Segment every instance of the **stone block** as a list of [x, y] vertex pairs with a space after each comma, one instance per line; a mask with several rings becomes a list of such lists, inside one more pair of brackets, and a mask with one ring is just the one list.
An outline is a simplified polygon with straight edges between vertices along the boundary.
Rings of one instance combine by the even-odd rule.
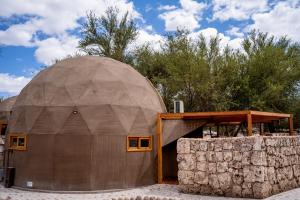
[[232, 196], [235, 197], [241, 197], [242, 195], [242, 187], [239, 185], [233, 185], [232, 190]]
[[233, 160], [236, 161], [242, 161], [242, 153], [239, 151], [233, 151]]
[[253, 196], [254, 198], [258, 198], [260, 199], [265, 198], [271, 195], [272, 193], [272, 187], [270, 183], [269, 182], [265, 182], [263, 183], [254, 183], [253, 186]]
[[266, 166], [267, 164], [266, 153], [263, 151], [253, 151], [253, 152], [251, 156], [251, 162], [253, 165], [257, 165], [261, 166], [259, 165]]
[[197, 162], [197, 170], [198, 170], [202, 172], [208, 172], [208, 163], [206, 162]]
[[251, 156], [251, 152], [243, 152], [242, 155], [242, 165], [250, 165], [251, 159], [250, 154]]
[[245, 188], [243, 189], [242, 190], [242, 196], [246, 198], [253, 198], [253, 193], [252, 188]]
[[207, 149], [209, 151], [214, 151], [214, 145], [215, 147], [214, 142], [210, 141], [208, 144]]
[[244, 181], [243, 171], [240, 169], [241, 170], [235, 169], [237, 170], [233, 170], [232, 175], [232, 180], [234, 184], [241, 185]]
[[216, 173], [217, 169], [216, 171], [217, 165], [216, 163], [208, 163], [208, 169], [209, 173]]
[[300, 165], [293, 165], [293, 172], [295, 177], [300, 177]]
[[228, 163], [226, 162], [218, 162], [217, 165], [217, 172], [220, 172], [218, 173], [223, 172], [229, 171], [228, 170]]
[[224, 191], [231, 187], [232, 182], [230, 174], [228, 172], [226, 173], [222, 173], [218, 174], [218, 181], [220, 185], [220, 189], [223, 191]]
[[222, 162], [223, 160], [223, 152], [215, 152], [216, 161], [218, 162]]
[[263, 166], [244, 166], [243, 170], [244, 180], [246, 182], [251, 182], [249, 183], [258, 182], [264, 182], [265, 172], [265, 170]]
[[200, 147], [199, 146], [199, 140], [195, 139], [191, 139], [190, 142], [190, 151], [191, 153], [195, 153], [195, 152], [199, 151]]
[[177, 157], [178, 165], [178, 169], [181, 170], [194, 170], [196, 166], [196, 159], [194, 154], [178, 154]]
[[209, 185], [210, 185], [212, 189], [219, 189], [220, 187], [218, 176], [215, 174], [210, 174], [208, 180], [209, 178]]
[[241, 145], [241, 152], [248, 152], [252, 150], [252, 145], [251, 144], [243, 143]]
[[227, 151], [223, 152], [223, 157], [224, 161], [228, 162], [232, 160], [232, 152], [230, 151]]
[[253, 150], [255, 151], [259, 150], [257, 151], [265, 149], [265, 145], [263, 137], [259, 136], [255, 136], [254, 139]]
[[206, 157], [207, 161], [212, 162], [216, 162], [216, 152], [212, 151], [208, 151], [206, 154]]
[[179, 140], [178, 138], [177, 145], [177, 153], [182, 154], [189, 154], [190, 152], [190, 140], [186, 138], [180, 138]]
[[179, 184], [188, 185], [190, 185], [194, 183], [194, 172], [190, 171], [179, 170], [178, 173], [178, 178]]
[[198, 171], [200, 172], [195, 172], [195, 176], [194, 179], [195, 183], [202, 185], [207, 185], [208, 183], [208, 174], [206, 172], [202, 172]]
[[206, 152], [201, 151], [197, 151], [199, 152], [196, 152], [196, 157], [197, 161], [206, 161]]
[[267, 158], [267, 165], [271, 167], [275, 167], [276, 165], [276, 157], [274, 156], [268, 155]]
[[208, 145], [207, 141], [199, 141], [199, 150], [202, 151], [207, 151], [208, 147]]
[[233, 147], [232, 142], [230, 141], [225, 141], [223, 144], [223, 150], [231, 150]]
[[222, 151], [223, 147], [223, 141], [219, 139], [215, 141], [214, 146], [214, 151], [218, 152]]
[[278, 145], [278, 143], [275, 138], [265, 138], [265, 142], [266, 146], [270, 146], [274, 147]]
[[267, 178], [269, 179], [267, 179], [270, 183], [271, 184], [275, 184], [277, 183], [277, 179], [276, 172], [274, 167], [267, 167]]

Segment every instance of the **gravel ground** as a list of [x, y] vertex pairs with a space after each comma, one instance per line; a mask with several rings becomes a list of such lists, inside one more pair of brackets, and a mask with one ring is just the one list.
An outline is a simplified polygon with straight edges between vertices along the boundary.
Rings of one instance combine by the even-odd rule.
[[[165, 197], [174, 199], [189, 200], [245, 200], [247, 199], [235, 198], [218, 197], [184, 194], [179, 192], [176, 185], [156, 184], [156, 185], [115, 192], [96, 193], [84, 194], [68, 194], [54, 193], [36, 192], [32, 192], [26, 191], [10, 188], [5, 188], [0, 184], [0, 200], [108, 200], [122, 198], [126, 197], [128, 198], [140, 196], [142, 197], [149, 196], [147, 197], [153, 196], [163, 198]], [[300, 200], [300, 188], [299, 188], [270, 197], [265, 200]]]

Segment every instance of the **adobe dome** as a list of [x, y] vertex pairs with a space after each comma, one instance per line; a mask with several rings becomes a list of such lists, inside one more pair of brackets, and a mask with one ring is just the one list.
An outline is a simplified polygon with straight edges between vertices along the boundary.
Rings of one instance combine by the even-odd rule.
[[17, 96], [12, 96], [14, 97], [10, 97], [6, 99], [5, 99], [1, 102], [0, 103], [0, 112], [9, 112], [13, 109], [12, 108], [14, 105], [17, 98]]
[[130, 66], [109, 58], [90, 56], [83, 56], [64, 60], [40, 72], [21, 92], [15, 104], [9, 129], [10, 133], [22, 133], [28, 136], [27, 147], [26, 151], [14, 151], [12, 164], [16, 169], [15, 186], [25, 187], [27, 181], [32, 181], [35, 188], [53, 190], [92, 190], [133, 187], [139, 185], [145, 185], [154, 183], [155, 163], [154, 159], [156, 155], [155, 149], [147, 152], [126, 152], [127, 136], [152, 136], [154, 141], [157, 112], [165, 112], [164, 104], [150, 82]]
[[8, 120], [10, 115], [10, 111], [11, 112], [17, 98], [17, 96], [13, 96], [3, 100], [4, 101], [0, 102], [0, 120], [4, 120], [6, 123]]

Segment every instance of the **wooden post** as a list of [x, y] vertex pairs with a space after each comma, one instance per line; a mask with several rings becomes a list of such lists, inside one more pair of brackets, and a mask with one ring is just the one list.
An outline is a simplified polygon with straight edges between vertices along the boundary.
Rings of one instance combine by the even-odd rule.
[[248, 136], [252, 136], [253, 135], [252, 128], [253, 130], [252, 126], [253, 128], [252, 120], [252, 116], [250, 112], [248, 115], [247, 113], [247, 132]]
[[162, 155], [162, 120], [160, 114], [160, 112], [157, 117], [157, 147], [158, 163], [158, 182], [160, 185], [163, 181], [163, 173], [162, 158], [163, 160]]
[[289, 131], [290, 135], [294, 135], [293, 128], [293, 116], [292, 113], [288, 119], [289, 125]]

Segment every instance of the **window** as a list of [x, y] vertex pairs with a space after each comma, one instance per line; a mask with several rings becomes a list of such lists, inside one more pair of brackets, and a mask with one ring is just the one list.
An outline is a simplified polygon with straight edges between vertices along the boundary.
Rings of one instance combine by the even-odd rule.
[[9, 147], [10, 149], [19, 150], [26, 150], [27, 146], [27, 136], [24, 134], [10, 134], [9, 137]]
[[152, 149], [152, 137], [150, 136], [127, 136], [127, 151], [151, 151]]
[[5, 135], [7, 128], [7, 124], [3, 123], [0, 123], [0, 127], [1, 135]]

